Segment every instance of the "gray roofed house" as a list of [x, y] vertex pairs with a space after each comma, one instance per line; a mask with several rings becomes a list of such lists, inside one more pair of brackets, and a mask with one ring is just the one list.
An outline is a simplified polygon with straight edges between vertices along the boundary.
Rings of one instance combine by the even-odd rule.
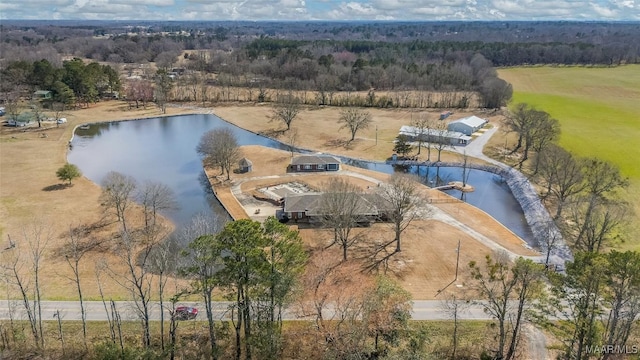
[[[322, 193], [315, 193], [311, 194], [287, 195], [284, 200], [283, 214], [288, 218], [296, 221], [301, 220], [312, 222], [319, 221], [323, 215], [322, 206]], [[357, 209], [354, 215], [358, 217], [358, 221], [364, 220], [371, 221], [380, 217], [384, 217], [384, 214], [389, 211], [390, 207], [379, 194], [361, 194]]]
[[338, 171], [340, 167], [340, 160], [332, 156], [326, 155], [302, 155], [293, 158], [289, 166], [289, 170], [294, 172], [317, 171]]

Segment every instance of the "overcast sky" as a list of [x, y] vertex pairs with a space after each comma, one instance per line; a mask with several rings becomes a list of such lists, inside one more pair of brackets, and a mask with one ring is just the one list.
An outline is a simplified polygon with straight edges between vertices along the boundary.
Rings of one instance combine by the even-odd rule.
[[242, 1], [224, 0], [220, 1], [214, 0], [0, 0], [0, 19], [39, 19], [44, 20], [73, 19], [128, 20], [420, 20], [424, 21], [443, 20], [595, 20], [610, 21], [629, 20], [640, 21], [640, 0], [415, 0], [246, 0]]

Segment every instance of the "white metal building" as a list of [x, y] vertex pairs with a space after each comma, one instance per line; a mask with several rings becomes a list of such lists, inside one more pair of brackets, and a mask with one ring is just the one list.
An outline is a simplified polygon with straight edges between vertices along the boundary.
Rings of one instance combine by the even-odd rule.
[[449, 123], [447, 127], [449, 131], [453, 131], [462, 133], [469, 136], [483, 127], [488, 121], [484, 119], [475, 116], [472, 116], [456, 120]]
[[452, 145], [467, 145], [472, 138], [460, 132], [446, 130], [432, 129], [425, 129], [422, 133], [419, 128], [403, 125], [400, 129], [399, 134], [407, 136], [412, 141], [417, 141], [420, 137], [424, 142], [437, 143], [446, 143]]

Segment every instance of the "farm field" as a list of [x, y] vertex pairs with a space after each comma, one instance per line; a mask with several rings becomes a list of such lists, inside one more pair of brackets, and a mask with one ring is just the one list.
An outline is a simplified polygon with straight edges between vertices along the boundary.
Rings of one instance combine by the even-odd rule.
[[[516, 68], [499, 69], [499, 76], [513, 85], [514, 92], [513, 103], [525, 102], [547, 112], [561, 122], [562, 132], [560, 142], [562, 146], [580, 156], [601, 158], [619, 166], [623, 175], [629, 178], [631, 184], [629, 188], [628, 200], [633, 204], [636, 211], [635, 218], [635, 228], [640, 227], [640, 167], [637, 162], [640, 157], [640, 147], [637, 143], [640, 133], [640, 65], [629, 65], [613, 68], [555, 67]], [[640, 240], [624, 246], [640, 248]]]

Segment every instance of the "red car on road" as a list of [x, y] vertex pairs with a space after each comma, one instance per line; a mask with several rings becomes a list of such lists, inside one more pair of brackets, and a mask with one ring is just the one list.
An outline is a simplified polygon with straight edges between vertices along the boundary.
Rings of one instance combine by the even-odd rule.
[[182, 306], [180, 306], [175, 309], [174, 317], [178, 320], [189, 320], [194, 319], [196, 318], [198, 313], [198, 309], [194, 307]]

